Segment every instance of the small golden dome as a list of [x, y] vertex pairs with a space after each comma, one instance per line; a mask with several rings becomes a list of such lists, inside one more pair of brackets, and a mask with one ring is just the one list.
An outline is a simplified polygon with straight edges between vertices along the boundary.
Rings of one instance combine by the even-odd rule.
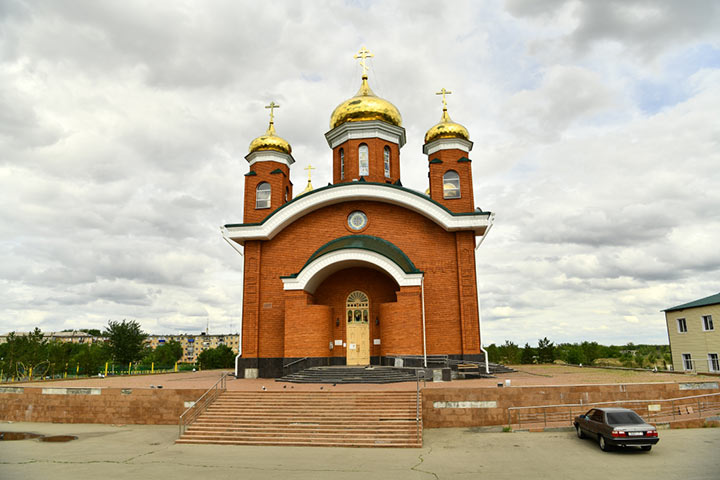
[[457, 123], [453, 122], [447, 112], [447, 108], [443, 108], [443, 113], [440, 122], [435, 125], [428, 130], [425, 136], [425, 144], [440, 138], [462, 138], [469, 141], [469, 132], [465, 127]]
[[291, 154], [291, 146], [286, 140], [276, 135], [273, 121], [271, 121], [265, 134], [254, 139], [250, 144], [249, 149], [249, 153], [271, 150], [288, 154]]
[[330, 127], [332, 129], [344, 123], [361, 121], [380, 120], [390, 123], [397, 126], [401, 126], [402, 122], [402, 118], [400, 112], [393, 104], [388, 101], [376, 96], [370, 88], [368, 84], [367, 75], [363, 75], [361, 87], [355, 96], [345, 101], [336, 107], [331, 116]]

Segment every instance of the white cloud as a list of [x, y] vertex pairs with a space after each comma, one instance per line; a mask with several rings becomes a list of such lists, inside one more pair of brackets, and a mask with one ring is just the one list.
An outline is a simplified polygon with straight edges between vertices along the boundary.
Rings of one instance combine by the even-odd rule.
[[291, 142], [297, 163], [291, 175], [297, 192], [305, 186], [305, 165], [313, 163], [315, 187], [330, 181], [329, 150], [323, 137], [333, 108], [357, 90], [359, 70], [351, 56], [364, 44], [377, 54], [371, 63], [371, 87], [400, 108], [409, 140], [402, 153], [403, 185], [424, 191], [428, 168], [421, 152], [422, 134], [439, 119], [441, 107], [435, 93], [443, 86], [454, 92], [448, 99], [452, 118], [468, 127], [472, 137], [476, 204], [497, 214], [495, 227], [477, 254], [487, 342], [534, 342], [547, 335], [552, 341], [666, 342], [661, 309], [719, 291], [720, 257], [714, 241], [720, 234], [719, 152], [716, 115], [720, 108], [716, 2], [593, 2], [567, 1], [453, 2], [438, 10], [436, 2], [314, 2], [274, 2], [272, 10], [256, 2], [23, 2], [3, 2], [0, 15], [0, 330], [102, 328], [109, 319], [134, 318], [155, 333], [189, 330], [237, 331], [242, 259], [221, 240], [217, 226], [241, 221], [246, 147], [267, 125], [265, 106], [272, 99], [282, 105], [276, 116], [277, 132]]

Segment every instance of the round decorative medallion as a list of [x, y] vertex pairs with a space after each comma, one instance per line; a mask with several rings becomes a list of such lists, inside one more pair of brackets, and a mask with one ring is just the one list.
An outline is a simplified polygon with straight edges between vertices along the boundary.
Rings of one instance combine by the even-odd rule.
[[349, 214], [348, 219], [348, 225], [351, 229], [356, 231], [364, 229], [367, 225], [368, 220], [366, 215], [360, 211], [354, 211]]

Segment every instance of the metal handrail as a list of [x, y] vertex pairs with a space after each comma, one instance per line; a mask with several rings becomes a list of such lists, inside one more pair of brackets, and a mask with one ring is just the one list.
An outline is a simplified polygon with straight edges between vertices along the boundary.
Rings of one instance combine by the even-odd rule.
[[286, 368], [291, 366], [297, 363], [307, 360], [310, 357], [304, 357], [299, 359], [298, 359], [289, 363], [285, 365], [283, 365], [283, 368]]
[[[697, 412], [697, 418], [703, 418], [703, 412], [720, 412], [720, 401], [715, 402], [701, 401], [713, 398], [720, 398], [720, 393], [713, 393], [666, 399], [640, 400], [623, 400], [574, 404], [564, 404], [508, 407], [508, 425], [512, 425], [512, 411], [516, 411], [517, 424], [522, 425], [524, 419], [526, 423], [541, 423], [545, 425], [555, 422], [573, 421], [573, 407], [578, 407], [583, 411], [594, 406], [630, 404], [670, 404], [669, 410], [661, 408], [643, 415], [649, 420], [670, 417], [674, 420], [677, 415], [690, 415]], [[541, 412], [528, 412], [523, 420], [519, 411], [531, 409], [541, 410]], [[568, 409], [559, 411], [548, 412], [548, 409]], [[697, 411], [693, 413], [689, 407], [696, 407]], [[684, 406], [686, 413], [681, 412]]]
[[425, 387], [426, 385], [425, 370], [419, 369], [415, 371], [416, 375], [416, 436], [418, 443], [420, 440], [420, 428], [422, 420], [422, 416], [420, 414], [420, 386], [419, 388], [420, 375], [422, 374]]
[[222, 392], [226, 391], [226, 378], [231, 374], [227, 372], [223, 372], [219, 380], [212, 386], [196, 401], [179, 416], [179, 436], [182, 436], [188, 426], [194, 422], [200, 414], [206, 410]]

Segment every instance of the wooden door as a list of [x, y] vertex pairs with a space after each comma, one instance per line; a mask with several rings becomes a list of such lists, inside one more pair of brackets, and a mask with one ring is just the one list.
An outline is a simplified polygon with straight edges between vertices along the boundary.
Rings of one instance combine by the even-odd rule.
[[367, 295], [360, 291], [354, 291], [348, 297], [346, 303], [346, 361], [347, 365], [369, 365], [370, 361], [369, 328], [369, 299]]

